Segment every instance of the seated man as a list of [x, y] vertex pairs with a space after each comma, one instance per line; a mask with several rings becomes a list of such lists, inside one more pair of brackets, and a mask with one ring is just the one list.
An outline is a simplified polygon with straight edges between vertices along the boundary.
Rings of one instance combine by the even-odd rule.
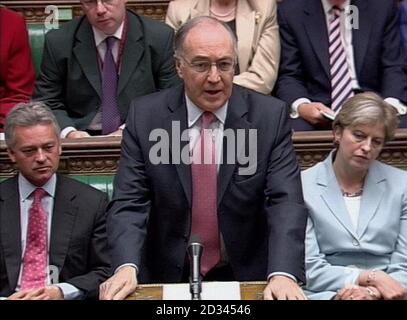
[[8, 114], [5, 129], [6, 142], [11, 160], [16, 163], [19, 170], [18, 175], [0, 183], [0, 296], [12, 299], [78, 299], [92, 297], [97, 297], [99, 284], [106, 279], [110, 266], [108, 256], [105, 223], [105, 208], [107, 204], [107, 198], [105, 194], [89, 186], [63, 176], [56, 174], [61, 153], [60, 130], [52, 113], [48, 108], [38, 103], [18, 105]]
[[0, 4], [0, 132], [3, 132], [5, 118], [8, 112], [18, 103], [28, 101], [31, 97], [35, 78], [34, 69], [31, 58], [31, 54], [25, 22], [23, 18], [18, 14], [12, 11], [1, 7]]
[[[234, 70], [237, 59], [237, 44], [233, 32], [227, 25], [212, 17], [196, 17], [185, 23], [176, 34], [175, 53], [178, 74], [185, 81], [182, 85], [137, 99], [133, 102], [124, 131], [120, 163], [116, 178], [113, 199], [109, 206], [107, 228], [115, 274], [101, 286], [101, 299], [123, 299], [136, 288], [137, 280], [143, 283], [187, 282], [190, 267], [186, 261], [188, 242], [198, 238], [203, 245], [202, 272], [204, 280], [232, 281], [269, 280], [263, 296], [267, 299], [305, 299], [298, 283], [304, 282], [304, 240], [307, 212], [303, 204], [299, 169], [291, 140], [291, 129], [287, 121], [288, 112], [285, 104], [279, 100], [233, 84]], [[162, 134], [159, 144], [154, 143], [156, 134]], [[247, 159], [240, 159], [245, 150], [249, 152]]]
[[[373, 91], [378, 93], [402, 115], [406, 114], [407, 90], [407, 56], [402, 43], [398, 21], [398, 9], [395, 1], [371, 0], [283, 0], [278, 7], [278, 14], [282, 49], [280, 70], [276, 95], [291, 105], [293, 130], [328, 129], [332, 125], [328, 117], [337, 113], [345, 101], [354, 94], [363, 91]], [[400, 116], [400, 127], [407, 127], [407, 116]]]
[[34, 99], [45, 102], [53, 111], [62, 130], [62, 137], [77, 138], [91, 135], [108, 134], [121, 135], [121, 126], [125, 121], [130, 103], [133, 98], [171, 86], [179, 81], [176, 74], [172, 57], [173, 30], [164, 24], [128, 11], [125, 6], [126, 0], [80, 0], [85, 16], [62, 25], [61, 29], [50, 31], [46, 36], [40, 76], [35, 86]]

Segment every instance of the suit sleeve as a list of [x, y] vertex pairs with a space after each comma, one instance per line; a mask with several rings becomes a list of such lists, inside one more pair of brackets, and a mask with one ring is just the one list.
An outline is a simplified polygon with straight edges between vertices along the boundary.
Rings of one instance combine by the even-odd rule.
[[262, 34], [259, 40], [253, 57], [248, 70], [234, 77], [234, 83], [254, 90], [266, 94], [270, 94], [274, 86], [277, 77], [280, 58], [280, 40], [278, 28], [276, 9], [276, 5], [275, 1], [270, 1], [269, 9], [265, 12], [266, 18], [263, 29], [259, 31]]
[[158, 89], [162, 89], [169, 88], [175, 85], [179, 84], [180, 80], [176, 72], [175, 66], [173, 46], [174, 38], [174, 31], [170, 28], [164, 25], [166, 32], [158, 41], [157, 45], [157, 49], [153, 53], [152, 61], [154, 65], [155, 73], [156, 85]]
[[403, 287], [407, 289], [407, 187], [405, 187], [402, 198], [400, 218], [399, 232], [398, 237], [396, 244], [395, 249], [391, 256], [390, 264], [387, 269], [387, 273], [393, 277], [401, 283]]
[[121, 156], [118, 170], [115, 178], [114, 187], [114, 195], [108, 209], [107, 226], [109, 246], [111, 251], [112, 263], [112, 269], [115, 270], [120, 266], [127, 263], [131, 263], [140, 266], [141, 264], [141, 253], [143, 245], [145, 241], [148, 218], [150, 210], [150, 200], [149, 198], [150, 188], [146, 174], [145, 163], [135, 128], [135, 106], [132, 104], [123, 134]]
[[165, 22], [168, 25], [176, 31], [182, 26], [179, 23], [180, 21], [177, 14], [177, 8], [174, 8], [177, 6], [177, 2], [176, 1], [173, 1], [169, 2], [166, 15]]
[[66, 70], [64, 70], [64, 64], [62, 61], [58, 61], [57, 56], [57, 48], [55, 48], [55, 43], [49, 38], [51, 31], [45, 36], [45, 40], [40, 74], [36, 82], [33, 96], [33, 100], [43, 102], [49, 107], [50, 107], [56, 117], [61, 129], [63, 129], [69, 126], [76, 127], [68, 114], [64, 102], [64, 93]]
[[279, 73], [276, 91], [277, 96], [286, 102], [290, 105], [296, 100], [300, 98], [306, 98], [310, 99], [310, 97], [304, 81], [304, 70], [302, 60], [301, 53], [296, 40], [296, 36], [293, 31], [287, 18], [288, 13], [282, 7], [281, 3], [278, 7], [278, 20], [280, 33], [281, 49], [281, 56]]
[[382, 88], [381, 92], [383, 97], [392, 97], [400, 99], [402, 102], [407, 103], [407, 53], [402, 41], [399, 22], [399, 11], [395, 2], [396, 1], [390, 1], [393, 3], [385, 29], [383, 33], [382, 44], [382, 52], [381, 61], [383, 73], [382, 76]]
[[105, 216], [107, 204], [107, 194], [100, 195], [100, 200], [95, 215], [93, 230], [91, 237], [87, 263], [89, 271], [88, 273], [69, 279], [66, 282], [85, 292], [86, 297], [90, 297], [94, 298], [98, 296], [99, 285], [106, 280], [110, 272], [110, 260], [108, 254], [106, 227], [106, 220]]
[[[27, 31], [24, 19], [19, 17], [13, 18], [13, 26], [6, 26], [11, 29], [9, 50], [5, 56], [5, 61], [0, 61], [7, 66], [4, 70], [5, 74], [1, 75], [3, 84], [5, 88], [4, 93], [0, 98], [0, 127], [4, 124], [7, 113], [18, 103], [30, 100], [33, 89], [35, 77]], [[5, 40], [1, 39], [5, 36], [0, 33], [0, 43]]]
[[316, 292], [320, 292], [329, 291], [334, 292], [346, 286], [346, 285], [355, 284], [361, 270], [352, 267], [332, 265], [326, 259], [324, 255], [320, 250], [312, 218], [308, 218], [305, 245], [306, 243], [306, 259], [307, 281], [307, 289]]
[[287, 108], [285, 106], [275, 124], [271, 126], [275, 128], [271, 134], [275, 134], [275, 138], [269, 158], [268, 163], [265, 194], [266, 198], [265, 205], [265, 211], [267, 215], [268, 231], [269, 235], [268, 242], [268, 274], [276, 272], [284, 272], [295, 276], [298, 281], [305, 283], [304, 258], [304, 242], [307, 213], [303, 200], [300, 176], [300, 172], [291, 139], [291, 129], [287, 120], [288, 116]]

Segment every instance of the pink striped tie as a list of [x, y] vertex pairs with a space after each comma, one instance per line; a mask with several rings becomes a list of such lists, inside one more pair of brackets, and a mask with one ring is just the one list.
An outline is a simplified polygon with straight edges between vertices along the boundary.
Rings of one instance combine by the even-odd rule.
[[45, 190], [41, 188], [38, 188], [33, 192], [34, 196], [34, 200], [29, 210], [29, 218], [27, 230], [27, 236], [25, 252], [23, 260], [23, 265], [21, 285], [21, 289], [27, 289], [40, 288], [45, 286], [47, 277], [46, 271], [47, 263], [47, 215], [41, 203], [42, 198], [47, 194]]
[[210, 125], [216, 118], [214, 114], [210, 112], [204, 112], [202, 116], [202, 125], [200, 137], [193, 149], [193, 156], [191, 168], [192, 178], [192, 219], [191, 234], [199, 238], [204, 247], [201, 264], [202, 274], [204, 275], [218, 263], [220, 259], [220, 242], [217, 211], [217, 169], [215, 161], [215, 145], [211, 134], [211, 130], [208, 129]]
[[353, 96], [353, 92], [350, 72], [348, 63], [346, 57], [346, 53], [341, 38], [340, 17], [341, 13], [341, 9], [335, 6], [332, 8], [333, 18], [329, 26], [329, 47], [330, 63], [331, 85], [332, 89], [331, 96], [332, 101], [331, 108], [333, 111], [338, 112], [347, 99]]

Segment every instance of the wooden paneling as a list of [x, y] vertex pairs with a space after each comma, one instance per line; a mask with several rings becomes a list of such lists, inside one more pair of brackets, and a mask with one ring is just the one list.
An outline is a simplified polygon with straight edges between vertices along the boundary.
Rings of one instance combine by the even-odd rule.
[[[116, 172], [120, 154], [121, 140], [117, 137], [95, 137], [75, 140], [67, 139], [63, 140], [63, 151], [60, 163], [60, 172], [73, 175], [110, 175]], [[293, 135], [293, 140], [299, 163], [302, 169], [310, 167], [325, 158], [333, 146], [332, 141], [332, 134], [328, 131], [321, 131], [317, 132], [298, 132]], [[380, 160], [400, 168], [407, 168], [407, 129], [399, 129], [396, 136], [396, 139], [388, 143], [384, 148], [380, 156]], [[4, 141], [0, 142], [0, 177], [8, 177], [14, 174], [15, 170], [13, 165], [8, 158]]]

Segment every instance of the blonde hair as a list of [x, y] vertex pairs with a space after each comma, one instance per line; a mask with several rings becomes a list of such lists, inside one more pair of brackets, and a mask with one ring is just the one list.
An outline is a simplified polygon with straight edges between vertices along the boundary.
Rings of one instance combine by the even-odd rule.
[[385, 129], [385, 140], [388, 141], [394, 138], [395, 132], [398, 126], [399, 122], [397, 115], [397, 111], [391, 105], [386, 102], [378, 95], [372, 92], [365, 92], [356, 95], [347, 100], [337, 115], [332, 125], [334, 130], [339, 127], [343, 129], [347, 127], [353, 127], [357, 125], [368, 125], [383, 124]]

